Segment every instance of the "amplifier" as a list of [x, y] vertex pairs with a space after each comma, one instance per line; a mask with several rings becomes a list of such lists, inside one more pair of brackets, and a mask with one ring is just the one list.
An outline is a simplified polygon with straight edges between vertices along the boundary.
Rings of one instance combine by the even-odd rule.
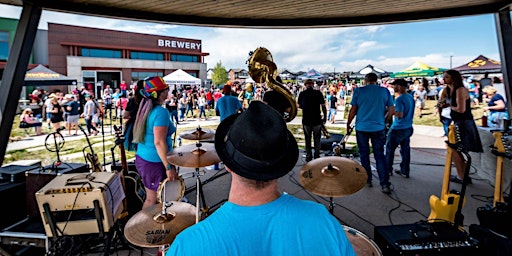
[[26, 186], [26, 199], [27, 215], [30, 217], [40, 219], [40, 214], [38, 205], [35, 197], [35, 193], [41, 189], [45, 185], [55, 178], [56, 176], [67, 173], [86, 173], [89, 169], [87, 164], [83, 163], [65, 163], [65, 162], [57, 166], [49, 165], [44, 167], [35, 169], [25, 172]]
[[53, 237], [55, 232], [58, 235], [73, 235], [99, 233], [103, 231], [108, 232], [116, 221], [119, 215], [123, 210], [122, 200], [125, 196], [119, 174], [108, 172], [95, 172], [92, 173], [63, 174], [56, 177], [36, 193], [36, 198], [47, 237]]
[[26, 209], [24, 201], [25, 199], [26, 182], [22, 182], [12, 183], [9, 182], [0, 184], [0, 198], [2, 203], [2, 207], [5, 207], [3, 211], [0, 220], [0, 229], [5, 228], [25, 218], [26, 216]]
[[8, 165], [0, 167], [0, 181], [1, 183], [8, 182], [23, 182], [25, 181], [25, 177], [24, 172], [32, 170], [38, 168], [37, 166], [33, 166], [13, 165]]
[[438, 222], [426, 223], [420, 223], [385, 226], [376, 226], [374, 229], [374, 240], [381, 249], [384, 255], [461, 255], [479, 255], [478, 241], [472, 238], [464, 231], [459, 229], [447, 222]]

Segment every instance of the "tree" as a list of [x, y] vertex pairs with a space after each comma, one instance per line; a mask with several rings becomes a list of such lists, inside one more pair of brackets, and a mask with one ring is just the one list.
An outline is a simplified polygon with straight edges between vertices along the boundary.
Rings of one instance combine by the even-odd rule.
[[217, 86], [220, 85], [225, 84], [228, 80], [228, 78], [226, 70], [222, 65], [221, 61], [219, 61], [213, 69], [212, 80], [212, 84]]

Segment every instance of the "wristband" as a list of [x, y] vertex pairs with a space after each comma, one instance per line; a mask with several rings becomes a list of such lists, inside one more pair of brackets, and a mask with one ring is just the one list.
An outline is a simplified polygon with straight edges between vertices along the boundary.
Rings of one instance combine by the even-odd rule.
[[168, 163], [167, 166], [167, 170], [171, 170], [172, 168], [171, 164]]

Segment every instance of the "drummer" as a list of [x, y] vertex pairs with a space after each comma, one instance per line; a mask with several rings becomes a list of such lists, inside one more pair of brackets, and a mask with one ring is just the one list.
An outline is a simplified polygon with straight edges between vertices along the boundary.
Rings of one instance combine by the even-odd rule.
[[179, 233], [168, 250], [167, 256], [178, 255], [199, 255], [209, 252], [214, 252], [218, 255], [355, 255], [353, 248], [346, 236], [342, 226], [327, 210], [323, 205], [310, 201], [302, 200], [278, 190], [278, 179], [292, 170], [297, 163], [299, 151], [297, 143], [292, 133], [288, 131], [286, 124], [281, 115], [271, 107], [260, 101], [252, 101], [245, 112], [230, 116], [220, 123], [216, 131], [215, 146], [218, 156], [224, 163], [232, 178], [228, 201], [207, 218]]
[[172, 134], [176, 132], [176, 128], [169, 118], [169, 113], [162, 105], [167, 97], [169, 88], [161, 77], [151, 77], [144, 80], [144, 89], [139, 92], [143, 97], [140, 103], [133, 130], [133, 141], [138, 144], [137, 149], [135, 163], [137, 169], [141, 177], [146, 193], [146, 198], [143, 205], [143, 209], [155, 204], [157, 204], [157, 192], [161, 181], [166, 180], [174, 181], [178, 179], [177, 171], [174, 165], [167, 162], [167, 154], [173, 149]]

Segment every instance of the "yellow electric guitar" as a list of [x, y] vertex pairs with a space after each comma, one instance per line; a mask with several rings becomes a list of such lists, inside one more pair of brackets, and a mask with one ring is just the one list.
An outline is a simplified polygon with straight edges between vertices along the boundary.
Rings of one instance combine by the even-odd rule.
[[510, 142], [504, 135], [508, 134], [501, 131], [493, 131], [493, 137], [495, 138], [495, 142], [491, 149], [492, 153], [497, 156], [496, 170], [495, 183], [494, 194], [493, 207], [497, 207], [497, 203], [505, 203], [503, 192], [504, 180], [503, 171], [504, 173], [504, 157], [512, 158], [512, 154], [506, 150], [505, 144], [509, 147]]
[[[459, 207], [461, 197], [464, 198], [464, 194], [462, 193], [465, 189], [466, 182], [464, 182], [463, 187], [460, 193], [454, 190], [450, 191], [450, 178], [452, 162], [452, 154], [460, 153], [464, 155], [463, 149], [460, 143], [460, 136], [458, 126], [450, 125], [449, 129], [447, 145], [448, 145], [447, 150], [444, 173], [442, 188], [440, 198], [434, 195], [431, 195], [429, 201], [431, 208], [431, 212], [427, 220], [431, 222], [442, 221], [447, 221], [455, 224], [456, 215], [464, 203]], [[466, 176], [468, 175], [468, 171], [470, 167], [470, 159], [466, 164]]]

